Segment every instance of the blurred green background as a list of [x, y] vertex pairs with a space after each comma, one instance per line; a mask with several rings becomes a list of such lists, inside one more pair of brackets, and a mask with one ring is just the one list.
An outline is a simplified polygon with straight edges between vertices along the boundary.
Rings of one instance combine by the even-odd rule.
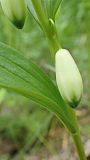
[[[74, 146], [72, 148], [72, 141], [67, 131], [63, 127], [55, 116], [31, 101], [21, 96], [14, 93], [9, 93], [2, 88], [0, 91], [0, 160], [52, 160], [59, 160], [61, 156], [61, 160], [68, 160], [73, 156], [73, 160], [77, 159]], [[90, 1], [82, 0], [63, 0], [61, 5], [56, 16], [56, 26], [58, 31], [60, 42], [64, 48], [66, 48], [70, 50], [79, 68], [83, 78], [84, 86], [84, 92], [82, 100], [77, 110], [77, 114], [81, 127], [80, 127], [82, 135], [83, 141], [86, 147], [86, 152], [88, 156], [90, 154], [87, 150], [87, 145], [90, 145], [90, 83]], [[23, 30], [17, 30], [9, 21], [4, 15], [0, 7], [0, 41], [5, 43], [21, 51], [27, 58], [32, 60], [35, 63], [50, 76], [55, 83], [55, 73], [49, 48], [47, 40], [40, 27], [35, 21], [28, 11], [26, 21]], [[70, 148], [67, 146], [71, 144]]]

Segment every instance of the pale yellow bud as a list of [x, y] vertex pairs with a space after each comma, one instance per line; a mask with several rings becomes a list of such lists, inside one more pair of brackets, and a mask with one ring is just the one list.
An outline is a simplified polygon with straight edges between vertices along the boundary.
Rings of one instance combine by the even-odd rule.
[[26, 4], [25, 0], [0, 0], [2, 8], [4, 13], [15, 26], [20, 29], [23, 27], [25, 21], [26, 13]]
[[63, 99], [68, 103], [74, 108], [77, 106], [81, 98], [83, 90], [83, 85], [81, 76], [76, 64], [74, 60], [68, 50], [64, 49], [59, 49], [61, 50], [58, 50], [55, 57], [56, 71], [56, 80], [58, 88]]

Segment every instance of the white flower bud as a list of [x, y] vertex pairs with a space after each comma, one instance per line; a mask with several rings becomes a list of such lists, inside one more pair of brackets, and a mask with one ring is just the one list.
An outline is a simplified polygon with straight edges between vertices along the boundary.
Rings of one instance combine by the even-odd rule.
[[74, 60], [68, 50], [64, 49], [59, 49], [61, 50], [58, 50], [55, 57], [56, 69], [56, 80], [58, 88], [62, 97], [66, 102], [70, 104], [70, 106], [74, 108], [77, 107], [78, 104], [81, 98], [83, 90], [83, 84], [81, 76], [76, 64]]
[[25, 0], [0, 0], [2, 8], [4, 13], [9, 19], [17, 28], [22, 29], [23, 26], [25, 21], [26, 13], [26, 4]]

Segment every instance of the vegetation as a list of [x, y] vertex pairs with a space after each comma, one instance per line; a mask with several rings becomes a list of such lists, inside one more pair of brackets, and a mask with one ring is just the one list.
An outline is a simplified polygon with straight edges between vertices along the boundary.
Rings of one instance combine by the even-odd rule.
[[[28, 5], [28, 9], [25, 24], [23, 29], [19, 30], [13, 26], [9, 20], [5, 17], [1, 8], [0, 9], [0, 77], [0, 88], [1, 86], [0, 95], [0, 139], [3, 144], [11, 146], [6, 152], [2, 150], [0, 159], [3, 160], [3, 159], [7, 160], [18, 156], [18, 159], [24, 159], [24, 155], [29, 155], [29, 160], [31, 155], [37, 155], [39, 151], [43, 148], [43, 157], [49, 159], [48, 153], [52, 155], [57, 154], [54, 147], [55, 143], [48, 142], [48, 137], [50, 132], [55, 129], [62, 129], [62, 123], [60, 123], [60, 119], [63, 122], [64, 126], [68, 129], [72, 136], [75, 142], [79, 156], [81, 160], [85, 160], [86, 158], [81, 140], [75, 113], [81, 113], [80, 120], [86, 119], [85, 114], [89, 115], [90, 108], [89, 101], [90, 100], [89, 85], [90, 81], [89, 76], [89, 67], [90, 31], [89, 32], [90, 24], [90, 16], [89, 14], [90, 2], [74, 0], [69, 0], [69, 2], [66, 0], [48, 1], [32, 0], [32, 4], [30, 0], [27, 0]], [[69, 49], [71, 53], [75, 60], [81, 73], [83, 78], [84, 88], [84, 92], [82, 100], [77, 109], [77, 110], [72, 109], [62, 98], [58, 90], [56, 85], [54, 64], [55, 54], [60, 47]], [[85, 134], [88, 140], [90, 130], [90, 126], [86, 121], [85, 126], [82, 131], [82, 124], [80, 127], [81, 135]], [[46, 154], [44, 151], [46, 147], [48, 151]], [[83, 110], [85, 107], [84, 114], [83, 116]], [[62, 137], [60, 134], [59, 136], [61, 139]], [[48, 112], [47, 110], [52, 111]]]

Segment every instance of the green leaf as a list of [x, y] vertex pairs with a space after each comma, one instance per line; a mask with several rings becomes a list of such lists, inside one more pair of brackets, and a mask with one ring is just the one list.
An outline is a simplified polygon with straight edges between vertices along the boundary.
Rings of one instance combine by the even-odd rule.
[[60, 5], [62, 0], [41, 0], [44, 10], [48, 18], [54, 19], [52, 20], [55, 21], [55, 16]]
[[31, 0], [26, 0], [28, 8], [30, 12], [34, 18], [38, 23], [40, 23], [36, 13], [35, 11]]
[[58, 118], [62, 120], [62, 121], [68, 128], [70, 130], [73, 132], [75, 132], [76, 131], [74, 123], [75, 123], [73, 117], [69, 108], [64, 102], [62, 99], [58, 90], [56, 87], [44, 72], [41, 71], [37, 66], [20, 54], [17, 50], [13, 49], [6, 45], [2, 43], [0, 43], [0, 87], [5, 88], [9, 90], [13, 91], [22, 95], [26, 97], [43, 106], [54, 113]]

